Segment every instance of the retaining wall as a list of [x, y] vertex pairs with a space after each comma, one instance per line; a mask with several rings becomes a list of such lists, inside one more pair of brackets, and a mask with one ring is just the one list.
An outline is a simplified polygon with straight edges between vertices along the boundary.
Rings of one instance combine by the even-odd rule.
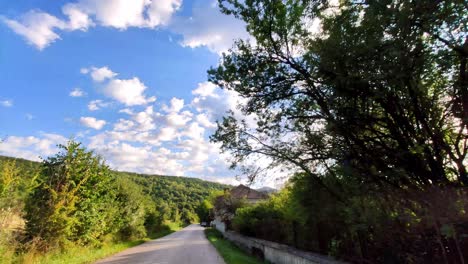
[[344, 264], [345, 262], [338, 261], [330, 257], [308, 252], [302, 251], [286, 245], [264, 240], [244, 236], [232, 231], [227, 231], [223, 233], [226, 239], [230, 240], [232, 242], [249, 253], [266, 260], [274, 264]]

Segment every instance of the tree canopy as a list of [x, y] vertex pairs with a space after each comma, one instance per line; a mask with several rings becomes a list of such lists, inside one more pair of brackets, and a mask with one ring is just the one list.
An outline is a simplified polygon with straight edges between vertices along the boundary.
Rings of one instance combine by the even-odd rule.
[[319, 176], [334, 172], [338, 166], [347, 174], [357, 178], [368, 186], [390, 186], [401, 189], [410, 188], [420, 189], [430, 184], [468, 186], [466, 166], [468, 147], [468, 26], [467, 1], [434, 1], [430, 0], [404, 1], [393, 0], [377, 1], [343, 1], [219, 0], [223, 13], [233, 15], [246, 23], [252, 40], [239, 40], [229, 53], [223, 55], [220, 65], [209, 70], [209, 80], [223, 88], [235, 91], [247, 101], [240, 107], [244, 114], [256, 116], [257, 122], [253, 127], [231, 114], [218, 123], [218, 130], [211, 138], [235, 156], [234, 166], [251, 156], [259, 154], [272, 158], [272, 165], [287, 165], [306, 173], [323, 185]]

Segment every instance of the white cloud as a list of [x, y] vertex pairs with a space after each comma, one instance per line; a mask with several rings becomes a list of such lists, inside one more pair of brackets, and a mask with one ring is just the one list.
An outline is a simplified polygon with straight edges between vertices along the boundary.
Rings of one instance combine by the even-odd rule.
[[126, 108], [119, 110], [119, 113], [125, 113], [131, 115], [133, 114], [133, 110], [129, 108]]
[[93, 100], [88, 103], [88, 109], [91, 111], [96, 111], [102, 108], [104, 108], [110, 105], [110, 103], [106, 102], [105, 102], [102, 100]]
[[179, 99], [174, 97], [175, 98], [172, 98], [170, 102], [170, 106], [163, 105], [162, 109], [167, 112], [179, 112], [184, 106], [184, 101], [183, 99]]
[[214, 84], [210, 82], [203, 82], [198, 84], [197, 88], [192, 91], [192, 94], [197, 95], [204, 97], [211, 96], [216, 97], [217, 95], [215, 92], [215, 91], [218, 87]]
[[206, 128], [201, 127], [198, 123], [194, 122], [192, 122], [182, 134], [183, 135], [185, 135], [190, 138], [193, 139], [203, 140], [205, 129]]
[[195, 97], [190, 104], [195, 107], [197, 111], [206, 113], [212, 121], [216, 121], [226, 114], [227, 110], [232, 110], [236, 113], [240, 114], [236, 107], [242, 100], [235, 92], [224, 90], [209, 82], [202, 82], [204, 83], [199, 83], [196, 89], [191, 92], [195, 95]]
[[145, 6], [147, 1], [145, 0], [134, 0], [130, 1], [126, 0], [86, 0], [84, 1], [80, 1], [78, 5], [89, 13], [93, 15], [100, 25], [112, 27], [120, 29], [125, 29], [128, 27], [144, 25], [145, 20], [144, 15]]
[[66, 29], [66, 24], [62, 21], [56, 17], [47, 13], [37, 10], [32, 10], [20, 16], [19, 20], [14, 20], [2, 17], [3, 22], [15, 32], [25, 38], [29, 44], [33, 45], [40, 50], [44, 49], [44, 48], [55, 41], [60, 38], [59, 35], [54, 32], [54, 30], [59, 29]]
[[117, 131], [125, 131], [130, 130], [133, 126], [134, 128], [135, 123], [130, 120], [121, 119], [120, 118], [118, 122], [114, 124], [114, 130]]
[[1, 102], [0, 100], [0, 105], [4, 107], [12, 107], [13, 105], [13, 101], [11, 100], [2, 100]]
[[110, 166], [115, 169], [125, 171], [133, 171], [152, 174], [173, 175], [184, 175], [185, 171], [185, 166], [174, 158], [173, 153], [163, 148], [160, 151], [147, 146], [139, 147], [126, 143], [112, 142], [108, 144], [97, 144], [95, 150], [108, 159]]
[[233, 40], [241, 38], [246, 40], [249, 36], [246, 30], [245, 23], [232, 16], [228, 16], [220, 12], [218, 7], [216, 4], [206, 5], [195, 4], [195, 7], [193, 8], [191, 17], [178, 17], [170, 27], [174, 32], [182, 35], [183, 37], [181, 44], [185, 47], [197, 48], [202, 46], [206, 47], [211, 51], [219, 54], [228, 50], [233, 44]]
[[142, 105], [153, 102], [157, 99], [153, 97], [146, 98], [143, 93], [147, 88], [136, 76], [131, 79], [113, 79], [108, 83], [104, 89], [104, 94], [128, 106], [138, 105]]
[[143, 131], [147, 131], [155, 128], [155, 125], [153, 119], [153, 115], [154, 111], [152, 106], [148, 106], [144, 111], [137, 113], [133, 116], [134, 121], [139, 124], [137, 129]]
[[[135, 77], [128, 79], [121, 79], [115, 78], [118, 74], [109, 69], [107, 66], [98, 68], [98, 67], [83, 68], [79, 71], [84, 74], [89, 74], [90, 76], [95, 82], [102, 83], [101, 91], [107, 96], [118, 101], [128, 106], [143, 105], [154, 102], [156, 99], [156, 97], [147, 97], [143, 94], [147, 88], [144, 83], [139, 80], [139, 78]], [[97, 110], [94, 106], [93, 109]]]
[[160, 25], [167, 25], [171, 19], [172, 15], [180, 8], [182, 4], [182, 0], [170, 0], [168, 1], [154, 0], [150, 5], [147, 11], [148, 17], [147, 25], [150, 27], [154, 27]]
[[117, 75], [117, 73], [115, 73], [106, 66], [103, 67], [97, 68], [98, 67], [83, 68], [80, 70], [82, 74], [87, 74], [89, 73], [92, 79], [97, 82], [102, 82], [106, 80], [107, 79], [111, 79]]
[[89, 27], [94, 26], [94, 23], [87, 13], [82, 10], [79, 5], [71, 3], [65, 5], [62, 7], [62, 11], [67, 17], [68, 15], [69, 20], [67, 24], [66, 29], [71, 31], [75, 30], [79, 30], [86, 31]]
[[161, 129], [160, 128], [160, 132], [157, 136], [157, 140], [162, 141], [170, 141], [175, 139], [176, 137], [177, 139], [177, 129], [173, 127], [165, 127]]
[[106, 121], [104, 120], [99, 120], [93, 117], [81, 117], [80, 119], [80, 123], [85, 126], [91, 128], [98, 130], [102, 129], [106, 123]]
[[29, 120], [33, 120], [35, 118], [32, 114], [28, 113], [26, 114], [25, 115], [26, 119]]
[[37, 161], [41, 161], [40, 160], [39, 156], [44, 158], [54, 154], [58, 151], [57, 144], [65, 144], [67, 140], [66, 138], [60, 135], [56, 134], [48, 134], [44, 133], [39, 137], [30, 136], [26, 137], [10, 136], [4, 139], [0, 144], [0, 154], [3, 155], [23, 158]]
[[190, 112], [186, 111], [179, 113], [181, 114], [172, 112], [165, 116], [165, 121], [166, 121], [168, 125], [176, 127], [181, 127], [183, 126], [193, 118], [191, 118], [192, 114]]
[[99, 25], [106, 27], [111, 27], [124, 30], [130, 27], [140, 27], [153, 28], [163, 25], [167, 25], [171, 19], [172, 15], [180, 8], [182, 1], [177, 0], [80, 0], [74, 3], [67, 3], [62, 8], [62, 13], [68, 19], [61, 19], [57, 17], [39, 10], [30, 10], [17, 19], [2, 18], [3, 22], [9, 26], [14, 32], [24, 37], [32, 45], [41, 50], [60, 38], [58, 31], [69, 31], [80, 30], [85, 31], [92, 26]]
[[216, 123], [215, 123], [211, 121], [210, 120], [207, 114], [203, 113], [202, 114], [198, 114], [196, 117], [196, 121], [201, 125], [207, 128], [216, 128]]
[[82, 90], [79, 88], [74, 88], [69, 94], [69, 96], [74, 97], [81, 97], [85, 96], [86, 93]]

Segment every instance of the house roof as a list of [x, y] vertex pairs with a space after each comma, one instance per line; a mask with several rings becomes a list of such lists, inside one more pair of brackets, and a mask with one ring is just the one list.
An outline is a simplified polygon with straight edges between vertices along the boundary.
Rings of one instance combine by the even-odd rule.
[[269, 196], [263, 193], [252, 189], [248, 187], [241, 184], [241, 185], [238, 186], [233, 188], [230, 192], [232, 196], [233, 197], [241, 199], [241, 198], [252, 199], [265, 199]]

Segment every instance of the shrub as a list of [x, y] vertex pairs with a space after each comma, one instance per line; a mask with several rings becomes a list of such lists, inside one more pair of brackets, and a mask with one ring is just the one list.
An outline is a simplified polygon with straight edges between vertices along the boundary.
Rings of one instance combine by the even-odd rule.
[[25, 208], [26, 216], [26, 231], [30, 239], [35, 238], [41, 242], [39, 250], [47, 250], [51, 248], [62, 248], [71, 241], [84, 244], [99, 241], [111, 228], [109, 218], [109, 211], [113, 207], [108, 205], [113, 196], [112, 184], [113, 180], [109, 169], [104, 163], [101, 158], [90, 151], [86, 151], [79, 143], [71, 141], [65, 146], [59, 146], [62, 151], [44, 161], [39, 179], [39, 186], [33, 190], [27, 200]]

